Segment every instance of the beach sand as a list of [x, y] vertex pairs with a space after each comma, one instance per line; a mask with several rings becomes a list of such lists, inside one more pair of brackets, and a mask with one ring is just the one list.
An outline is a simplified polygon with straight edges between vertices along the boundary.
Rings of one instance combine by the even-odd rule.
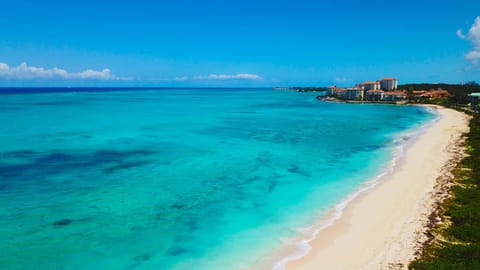
[[451, 181], [451, 171], [463, 155], [462, 143], [463, 139], [462, 134], [468, 132], [468, 115], [449, 109], [432, 106], [440, 114], [441, 118], [416, 139], [406, 150], [404, 157], [395, 168], [394, 172], [387, 176], [384, 181], [374, 188], [356, 198], [344, 209], [344, 213], [341, 218], [335, 221], [333, 225], [319, 232], [315, 239], [310, 242], [312, 249], [307, 255], [297, 260], [288, 262], [286, 270], [304, 269], [326, 269], [330, 270], [339, 269], [407, 269], [407, 265], [416, 255], [428, 238], [425, 233], [432, 218], [432, 214], [438, 209], [438, 203], [448, 195], [448, 187]]

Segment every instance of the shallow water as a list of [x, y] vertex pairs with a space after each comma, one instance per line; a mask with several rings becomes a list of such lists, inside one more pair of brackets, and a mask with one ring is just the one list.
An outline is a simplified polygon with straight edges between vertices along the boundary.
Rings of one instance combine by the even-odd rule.
[[315, 100], [315, 94], [265, 89], [161, 89], [153, 90], [68, 92], [0, 95], [0, 213], [0, 269], [248, 269], [260, 262], [287, 238], [295, 234], [295, 228], [304, 227], [319, 219], [323, 213], [377, 174], [392, 157], [400, 135], [423, 124], [435, 116], [424, 108], [409, 106], [357, 105], [326, 103]]

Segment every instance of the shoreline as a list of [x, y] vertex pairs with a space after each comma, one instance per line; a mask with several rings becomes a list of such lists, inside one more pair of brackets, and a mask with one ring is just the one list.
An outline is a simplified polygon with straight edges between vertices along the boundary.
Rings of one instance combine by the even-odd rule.
[[[285, 270], [287, 263], [301, 259], [307, 255], [312, 248], [310, 242], [314, 241], [319, 233], [323, 230], [327, 229], [344, 216], [345, 209], [359, 198], [374, 189], [394, 173], [397, 167], [403, 162], [404, 154], [408, 148], [412, 146], [415, 141], [442, 117], [438, 112], [431, 112], [436, 115], [435, 118], [428, 121], [412, 130], [408, 130], [398, 134], [392, 144], [397, 144], [392, 154], [391, 160], [384, 165], [377, 173], [362, 184], [356, 189], [330, 208], [330, 210], [326, 211], [322, 217], [311, 225], [295, 229], [300, 235], [290, 239], [285, 246], [278, 249], [274, 256], [276, 259], [271, 258], [267, 260], [276, 262], [272, 264], [261, 264], [262, 268], [254, 268], [259, 269], [271, 268], [273, 270]], [[436, 105], [430, 106], [418, 105], [425, 107], [429, 110], [434, 110]], [[383, 105], [393, 105], [384, 103]], [[411, 106], [418, 106], [416, 105], [408, 105]]]
[[[323, 221], [311, 238], [302, 241], [304, 252], [299, 251], [284, 258], [274, 269], [288, 269], [406, 269], [409, 262], [419, 255], [424, 243], [429, 240], [425, 232], [436, 223], [436, 215], [439, 203], [448, 196], [451, 171], [463, 154], [461, 145], [464, 132], [468, 132], [468, 124], [469, 116], [454, 110], [432, 105], [425, 105], [435, 110], [439, 117], [430, 124], [426, 124], [425, 130], [405, 146], [403, 154], [396, 161], [391, 172], [385, 172], [369, 185], [364, 187], [344, 200], [327, 214], [328, 219]], [[420, 178], [424, 181], [415, 181]]]

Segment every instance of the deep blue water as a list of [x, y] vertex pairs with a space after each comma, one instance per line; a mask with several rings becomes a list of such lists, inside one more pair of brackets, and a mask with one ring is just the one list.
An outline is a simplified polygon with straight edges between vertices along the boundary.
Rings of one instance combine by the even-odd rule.
[[402, 136], [433, 119], [434, 115], [424, 108], [408, 106], [335, 104], [317, 101], [314, 93], [302, 93], [264, 89], [95, 89], [61, 89], [29, 91], [11, 89], [0, 95], [0, 269], [251, 269], [271, 258], [273, 251], [287, 239], [296, 237], [296, 228], [305, 227], [318, 221], [326, 211], [380, 172], [391, 160]]

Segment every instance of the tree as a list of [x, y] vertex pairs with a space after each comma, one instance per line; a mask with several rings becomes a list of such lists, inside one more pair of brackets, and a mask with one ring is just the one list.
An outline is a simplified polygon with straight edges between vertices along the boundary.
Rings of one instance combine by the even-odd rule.
[[479, 86], [478, 82], [477, 84], [474, 80], [472, 81], [468, 81], [470, 82], [465, 83], [465, 85], [470, 86]]

